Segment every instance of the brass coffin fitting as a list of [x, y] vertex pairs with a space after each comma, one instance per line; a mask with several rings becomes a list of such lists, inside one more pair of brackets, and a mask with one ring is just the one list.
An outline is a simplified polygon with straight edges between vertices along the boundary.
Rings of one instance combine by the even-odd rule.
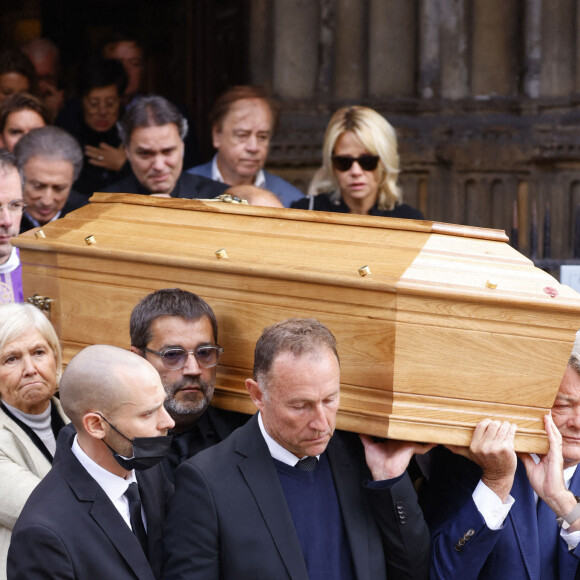
[[50, 312], [51, 308], [52, 299], [46, 296], [42, 296], [37, 294], [32, 295], [34, 296], [28, 297], [27, 302], [37, 307], [41, 310], [48, 312]]
[[215, 253], [218, 259], [220, 259], [224, 258], [224, 259], [228, 258], [228, 255], [225, 249], [222, 248], [222, 249], [217, 250]]
[[39, 229], [39, 230], [35, 232], [35, 237], [38, 239], [42, 239], [46, 238], [46, 235], [42, 229]]
[[358, 273], [363, 277], [371, 274], [371, 272], [370, 268], [366, 265], [364, 266], [363, 266], [358, 269]]
[[94, 245], [97, 243], [95, 237], [92, 235], [88, 235], [90, 236], [85, 237], [85, 241], [87, 245], [92, 246], [90, 245]]

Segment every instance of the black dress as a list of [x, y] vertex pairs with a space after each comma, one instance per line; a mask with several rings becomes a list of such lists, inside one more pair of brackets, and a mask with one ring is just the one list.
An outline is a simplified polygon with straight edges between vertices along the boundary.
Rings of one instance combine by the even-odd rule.
[[[343, 200], [342, 198], [336, 202], [332, 201], [329, 193], [322, 193], [317, 195], [313, 198], [309, 197], [305, 197], [296, 201], [291, 204], [291, 208], [300, 209], [312, 209], [316, 211], [322, 211], [344, 213], [350, 213], [350, 209]], [[398, 218], [422, 220], [424, 219], [422, 212], [407, 204], [402, 203], [395, 206], [394, 210], [378, 210], [376, 203], [370, 210], [369, 215]]]

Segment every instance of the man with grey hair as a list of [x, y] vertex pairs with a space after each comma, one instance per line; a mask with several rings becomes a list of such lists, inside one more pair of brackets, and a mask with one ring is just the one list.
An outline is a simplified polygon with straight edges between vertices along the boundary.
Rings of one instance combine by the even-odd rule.
[[23, 294], [21, 268], [18, 249], [12, 246], [10, 240], [18, 234], [23, 211], [25, 207], [22, 195], [22, 180], [13, 155], [4, 150], [0, 150], [0, 304], [23, 301]]
[[165, 504], [172, 491], [159, 464], [169, 446], [171, 437], [166, 432], [174, 425], [163, 405], [165, 394], [157, 371], [141, 357], [120, 348], [104, 345], [94, 345], [83, 350], [71, 360], [62, 376], [59, 387], [62, 407], [74, 426], [60, 431], [53, 468], [31, 494], [14, 528], [8, 556], [8, 577], [12, 579], [97, 578], [152, 580], [160, 576], [162, 531], [165, 515]]
[[432, 535], [432, 563], [431, 578], [445, 580], [452, 578], [487, 580], [520, 578], [569, 579], [580, 578], [580, 448], [580, 353], [577, 339], [550, 413], [543, 418], [550, 449], [542, 456], [514, 452], [514, 439], [517, 426], [506, 421], [488, 418], [477, 424], [469, 448], [436, 448], [428, 456], [428, 483], [422, 502]]
[[183, 173], [184, 139], [188, 130], [187, 121], [175, 106], [163, 97], [155, 95], [136, 98], [118, 124], [120, 137], [132, 170], [132, 174], [106, 188], [106, 192], [132, 193], [170, 197], [193, 198], [213, 198], [225, 192], [229, 187], [200, 176]]
[[340, 398], [340, 371], [335, 338], [325, 325], [314, 319], [290, 319], [265, 329], [255, 348], [254, 378], [246, 380], [246, 387], [259, 412], [224, 441], [186, 461], [176, 470], [176, 489], [166, 524], [164, 578], [183, 579], [293, 578], [303, 580], [404, 578], [420, 580], [429, 575], [429, 534], [406, 469], [414, 452], [422, 453], [431, 446], [393, 441], [375, 442], [372, 438], [334, 430]]
[[77, 141], [69, 133], [58, 127], [48, 126], [32, 130], [20, 139], [15, 148], [14, 152], [24, 180], [23, 195], [26, 207], [20, 226], [20, 233], [36, 227], [42, 226], [88, 203], [87, 198], [72, 190], [73, 183], [80, 173], [83, 161], [83, 154]]

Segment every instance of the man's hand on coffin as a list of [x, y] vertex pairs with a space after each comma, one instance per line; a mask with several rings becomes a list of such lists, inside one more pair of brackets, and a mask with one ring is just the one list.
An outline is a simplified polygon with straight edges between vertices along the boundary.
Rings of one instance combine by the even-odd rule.
[[372, 475], [374, 481], [382, 481], [392, 479], [398, 477], [404, 473], [407, 468], [412, 457], [416, 454], [424, 454], [436, 445], [393, 440], [388, 440], [376, 441], [371, 437], [367, 435], [359, 435], [364, 447], [367, 465]]
[[[563, 473], [562, 437], [549, 412], [544, 418], [545, 428], [548, 436], [549, 446], [548, 453], [540, 458], [538, 464], [529, 454], [519, 454], [520, 458], [524, 463], [531, 486], [534, 490], [559, 517], [570, 513], [578, 503], [572, 492], [566, 489]], [[577, 521], [569, 528], [569, 532], [580, 528], [580, 522]]]
[[514, 447], [514, 437], [517, 429], [517, 425], [490, 419], [489, 418], [481, 421], [475, 428], [469, 448], [454, 446], [445, 446], [455, 453], [463, 455], [477, 464], [482, 468], [482, 474], [481, 481], [505, 503], [512, 487], [517, 464], [517, 458]]

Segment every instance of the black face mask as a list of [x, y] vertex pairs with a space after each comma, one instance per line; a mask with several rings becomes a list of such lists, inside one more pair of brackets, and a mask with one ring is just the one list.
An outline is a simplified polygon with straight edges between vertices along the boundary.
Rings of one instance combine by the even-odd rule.
[[128, 438], [122, 433], [104, 417], [99, 413], [97, 413], [120, 435], [132, 443], [133, 449], [133, 457], [127, 458], [119, 454], [103, 440], [103, 442], [112, 452], [113, 456], [120, 466], [127, 470], [145, 470], [151, 468], [162, 460], [169, 452], [173, 436], [172, 434], [164, 436], [148, 437], [136, 437], [132, 439]]

